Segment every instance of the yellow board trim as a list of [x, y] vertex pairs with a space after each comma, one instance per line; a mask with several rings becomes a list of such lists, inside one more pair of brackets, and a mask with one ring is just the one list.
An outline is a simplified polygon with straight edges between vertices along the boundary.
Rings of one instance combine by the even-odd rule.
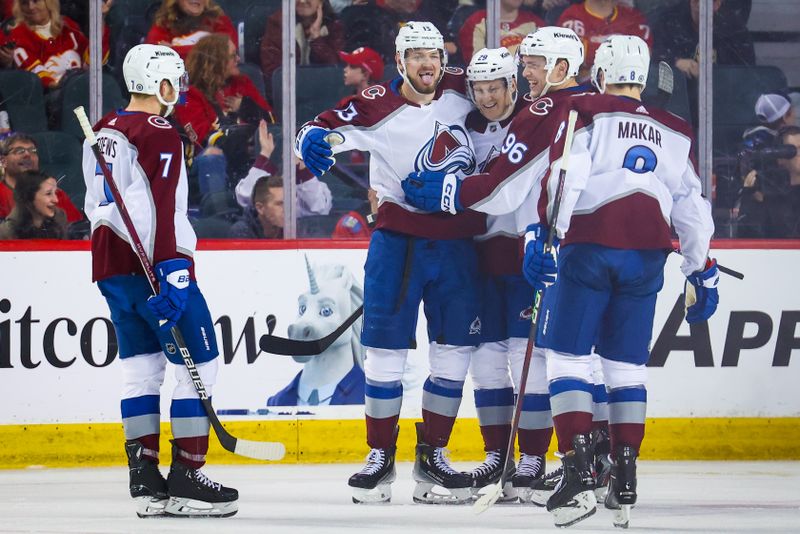
[[[660, 418], [647, 420], [645, 438], [640, 456], [646, 460], [800, 460], [800, 418]], [[124, 465], [123, 432], [121, 423], [96, 424], [0, 425], [0, 468], [109, 466]], [[230, 421], [224, 424], [236, 437], [283, 442], [288, 450], [282, 463], [357, 463], [363, 461], [367, 451], [364, 422], [360, 420], [299, 420]], [[479, 461], [484, 457], [477, 419], [463, 419], [456, 422], [450, 442], [451, 459], [455, 461]], [[397, 459], [401, 461], [413, 460], [415, 439], [414, 420], [401, 420]], [[225, 452], [212, 436], [208, 463], [225, 464], [260, 463]], [[161, 430], [162, 462], [167, 464], [170, 458], [169, 423], [163, 423]]]

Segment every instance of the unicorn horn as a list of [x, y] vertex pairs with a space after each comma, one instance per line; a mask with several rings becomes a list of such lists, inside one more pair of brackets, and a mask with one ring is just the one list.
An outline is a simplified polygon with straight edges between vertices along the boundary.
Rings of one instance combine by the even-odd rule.
[[312, 295], [319, 293], [319, 288], [316, 281], [314, 273], [308, 259], [306, 254], [305, 259], [309, 279], [310, 291]]

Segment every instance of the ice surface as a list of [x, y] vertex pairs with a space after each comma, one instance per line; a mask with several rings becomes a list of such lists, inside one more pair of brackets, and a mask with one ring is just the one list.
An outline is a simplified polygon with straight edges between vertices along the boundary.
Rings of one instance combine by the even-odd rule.
[[[411, 533], [416, 532], [469, 533], [557, 531], [545, 509], [516, 505], [497, 505], [477, 517], [470, 506], [436, 506], [412, 504], [411, 463], [400, 463], [391, 505], [368, 506], [352, 504], [346, 479], [362, 466], [341, 464], [323, 465], [209, 466], [204, 470], [212, 479], [237, 488], [241, 494], [239, 514], [230, 519], [138, 519], [128, 494], [126, 468], [38, 469], [0, 471], [0, 532], [117, 533], [161, 532], [210, 533], [318, 533], [347, 534], [383, 532]], [[639, 466], [639, 503], [633, 511], [630, 532], [763, 533], [800, 532], [800, 462], [642, 462]], [[611, 513], [602, 508], [592, 517], [568, 530], [577, 532], [622, 532], [612, 526]], [[468, 465], [458, 464], [464, 470]]]

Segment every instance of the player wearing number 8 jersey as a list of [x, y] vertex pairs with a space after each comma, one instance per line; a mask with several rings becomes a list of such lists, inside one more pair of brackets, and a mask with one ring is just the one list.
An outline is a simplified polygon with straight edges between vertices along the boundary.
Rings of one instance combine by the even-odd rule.
[[[195, 235], [187, 217], [188, 186], [182, 144], [177, 132], [166, 119], [187, 84], [183, 62], [174, 50], [160, 45], [138, 45], [127, 53], [122, 69], [132, 98], [127, 108], [109, 113], [94, 126], [100, 147], [141, 242], [159, 280], [159, 294], [154, 297], [119, 211], [88, 143], [83, 144], [83, 168], [86, 185], [85, 212], [92, 225], [92, 276], [108, 303], [117, 338], [124, 383], [121, 409], [130, 473], [130, 494], [137, 501], [139, 517], [169, 514], [177, 516], [229, 516], [237, 512], [238, 492], [211, 481], [201, 472], [208, 448], [209, 421], [191, 379], [169, 330], [177, 323], [209, 396], [216, 377], [218, 352], [211, 315], [194, 278]], [[171, 400], [172, 464], [167, 481], [159, 472], [160, 392], [166, 369], [166, 357], [175, 367], [177, 383]]]
[[[551, 157], [551, 172], [543, 179], [539, 208], [540, 219], [556, 226], [556, 242], [560, 239], [557, 273], [543, 261], [542, 236], [531, 236], [523, 269], [532, 283], [557, 276], [558, 280], [544, 295], [537, 343], [546, 350], [549, 386], [564, 475], [547, 504], [558, 526], [568, 526], [595, 513], [594, 480], [589, 452], [591, 421], [591, 348], [600, 355], [608, 393], [612, 470], [605, 506], [615, 511], [614, 525], [627, 528], [631, 506], [636, 502], [636, 460], [643, 437], [647, 396], [645, 384], [656, 297], [663, 284], [665, 259], [672, 249], [670, 222], [679, 236], [683, 257], [682, 271], [687, 277], [687, 322], [706, 320], [715, 311], [717, 299], [717, 267], [707, 256], [714, 227], [709, 203], [702, 198], [693, 153], [692, 129], [685, 121], [667, 112], [645, 107], [640, 100], [649, 69], [649, 52], [645, 42], [636, 36], [612, 36], [597, 49], [592, 80], [602, 94], [571, 99], [569, 107], [576, 110], [578, 117], [557, 221], [550, 222], [560, 162]], [[557, 155], [563, 151], [564, 135], [553, 149]], [[565, 120], [569, 108], [560, 115]]]

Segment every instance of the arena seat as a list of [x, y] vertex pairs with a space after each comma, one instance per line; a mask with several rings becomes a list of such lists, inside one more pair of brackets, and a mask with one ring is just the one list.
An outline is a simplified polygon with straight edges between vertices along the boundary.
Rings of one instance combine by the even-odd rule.
[[[89, 107], [89, 72], [69, 78], [63, 89], [61, 108], [61, 130], [82, 140], [84, 136], [73, 111], [75, 107], [80, 106]], [[102, 114], [126, 105], [126, 101], [115, 78], [109, 74], [103, 73], [102, 80], [103, 104]]]
[[276, 11], [281, 8], [281, 0], [255, 0], [247, 8], [244, 17], [244, 56], [242, 60], [249, 63], [260, 65], [260, 46], [264, 33], [267, 19]]
[[[350, 89], [343, 84], [343, 68], [337, 65], [326, 65], [324, 66], [298, 66], [296, 70], [297, 103], [296, 118], [298, 126], [314, 118], [318, 113], [334, 107], [339, 101], [350, 93]], [[271, 82], [274, 104], [273, 108], [279, 115], [282, 108], [282, 67], [274, 71]]]
[[38, 76], [29, 71], [15, 70], [0, 70], [0, 99], [8, 113], [12, 129], [16, 131], [31, 134], [48, 130], [42, 84]]
[[715, 153], [732, 154], [738, 150], [744, 130], [760, 123], [755, 115], [755, 102], [761, 94], [786, 89], [787, 85], [786, 76], [780, 68], [773, 66], [729, 66], [719, 65], [714, 67], [713, 77], [713, 142]]
[[82, 146], [75, 136], [59, 131], [44, 131], [31, 134], [37, 143], [40, 166], [42, 170], [57, 179], [59, 187], [67, 193], [72, 201], [79, 209], [83, 208], [85, 193], [86, 192], [82, 169]]

